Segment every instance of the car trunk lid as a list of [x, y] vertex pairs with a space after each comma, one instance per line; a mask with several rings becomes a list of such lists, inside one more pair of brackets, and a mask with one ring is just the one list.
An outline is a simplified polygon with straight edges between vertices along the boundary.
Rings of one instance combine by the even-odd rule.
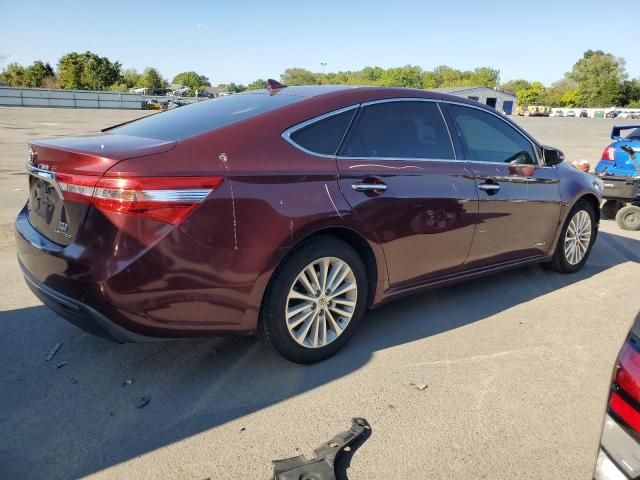
[[29, 174], [29, 193], [28, 206], [29, 220], [33, 227], [49, 240], [64, 246], [71, 244], [82, 227], [89, 205], [85, 202], [76, 201], [73, 189], [68, 189], [68, 179], [73, 177], [75, 182], [89, 189], [93, 188], [104, 173], [122, 160], [165, 152], [174, 147], [177, 142], [113, 134], [105, 134], [96, 136], [70, 137], [33, 141], [29, 143], [29, 162], [26, 167]]

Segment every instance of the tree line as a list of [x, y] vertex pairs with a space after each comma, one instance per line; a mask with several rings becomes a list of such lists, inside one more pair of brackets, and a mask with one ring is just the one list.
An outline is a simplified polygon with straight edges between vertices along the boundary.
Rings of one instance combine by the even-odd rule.
[[[281, 82], [287, 85], [331, 85], [338, 84], [406, 87], [424, 89], [480, 86], [499, 89], [516, 95], [520, 104], [539, 102], [556, 107], [604, 107], [619, 106], [640, 107], [640, 78], [629, 79], [623, 59], [602, 51], [588, 50], [561, 79], [546, 87], [542, 82], [519, 79], [500, 83], [500, 70], [489, 67], [479, 67], [472, 70], [461, 70], [442, 65], [428, 71], [414, 65], [386, 68], [365, 66], [362, 70], [321, 73], [302, 68], [288, 68], [280, 76]], [[36, 61], [26, 67], [13, 62], [0, 72], [0, 81], [15, 86], [73, 89], [127, 91], [136, 88], [158, 89], [167, 87], [169, 83], [156, 68], [148, 67], [141, 72], [131, 68], [123, 70], [120, 63], [88, 51], [83, 53], [71, 52], [61, 57], [55, 70], [48, 62]], [[207, 77], [194, 71], [178, 73], [171, 83], [189, 87], [192, 95], [212, 85]], [[258, 79], [246, 85], [233, 83], [217, 85], [222, 90], [231, 93], [266, 88], [267, 82], [263, 79]]]

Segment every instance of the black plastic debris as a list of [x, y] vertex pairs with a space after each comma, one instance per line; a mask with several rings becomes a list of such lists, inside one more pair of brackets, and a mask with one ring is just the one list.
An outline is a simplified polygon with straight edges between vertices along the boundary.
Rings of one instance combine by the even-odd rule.
[[146, 396], [141, 396], [135, 403], [135, 407], [139, 409], [146, 407], [149, 403], [150, 401], [150, 397]]
[[[340, 433], [314, 450], [315, 457], [309, 461], [304, 455], [273, 461], [274, 469], [274, 480], [336, 480], [340, 477], [345, 478], [343, 470], [337, 468], [338, 461], [345, 457], [353, 455], [356, 449], [370, 434], [371, 428], [365, 418], [353, 418], [351, 429]], [[344, 471], [346, 472], [346, 465]]]
[[47, 362], [51, 361], [55, 356], [60, 349], [62, 345], [62, 343], [57, 343], [51, 350], [47, 356], [46, 359]]

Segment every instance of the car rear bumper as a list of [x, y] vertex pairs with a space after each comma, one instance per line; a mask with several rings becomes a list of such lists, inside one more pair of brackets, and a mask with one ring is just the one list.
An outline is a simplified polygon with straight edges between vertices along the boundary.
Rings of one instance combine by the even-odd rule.
[[90, 306], [69, 297], [48, 287], [33, 277], [26, 269], [21, 261], [18, 262], [22, 270], [27, 284], [34, 294], [47, 306], [56, 313], [74, 325], [87, 332], [95, 335], [113, 340], [120, 343], [153, 341], [159, 338], [141, 335], [126, 329], [111, 320]]
[[235, 333], [246, 334], [255, 332], [262, 290], [255, 288], [258, 269], [264, 269], [264, 260], [271, 251], [264, 249], [229, 249], [215, 244], [209, 245], [171, 225], [134, 217], [125, 218], [126, 223], [116, 224], [97, 210], [90, 210], [83, 229], [70, 245], [62, 246], [50, 241], [32, 227], [25, 207], [17, 217], [15, 226], [17, 255], [29, 286], [42, 301], [62, 316], [86, 331], [125, 342], [167, 338], [210, 336]]

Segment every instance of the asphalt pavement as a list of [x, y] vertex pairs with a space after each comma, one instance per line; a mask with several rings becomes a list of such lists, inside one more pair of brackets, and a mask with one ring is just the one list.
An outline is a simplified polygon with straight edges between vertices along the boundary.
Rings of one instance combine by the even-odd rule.
[[[271, 479], [271, 460], [307, 453], [349, 426], [351, 417], [362, 416], [372, 425], [372, 436], [352, 455], [349, 479], [421, 478], [428, 479], [473, 478], [590, 479], [593, 470], [612, 366], [630, 325], [640, 309], [640, 232], [623, 232], [611, 221], [604, 221], [587, 267], [575, 275], [563, 275], [532, 266], [409, 297], [369, 312], [359, 332], [341, 353], [319, 365], [301, 366], [283, 360], [252, 337], [235, 337], [119, 345], [81, 332], [45, 308], [28, 290], [17, 266], [10, 224], [25, 200], [27, 179], [23, 172], [27, 139], [87, 132], [137, 117], [145, 112], [47, 109], [0, 108], [0, 478], [98, 478]], [[586, 158], [595, 164], [606, 144], [613, 121], [588, 119], [525, 118], [517, 120], [541, 141], [565, 150], [568, 160]], [[45, 360], [59, 342], [63, 344], [50, 361]]]

